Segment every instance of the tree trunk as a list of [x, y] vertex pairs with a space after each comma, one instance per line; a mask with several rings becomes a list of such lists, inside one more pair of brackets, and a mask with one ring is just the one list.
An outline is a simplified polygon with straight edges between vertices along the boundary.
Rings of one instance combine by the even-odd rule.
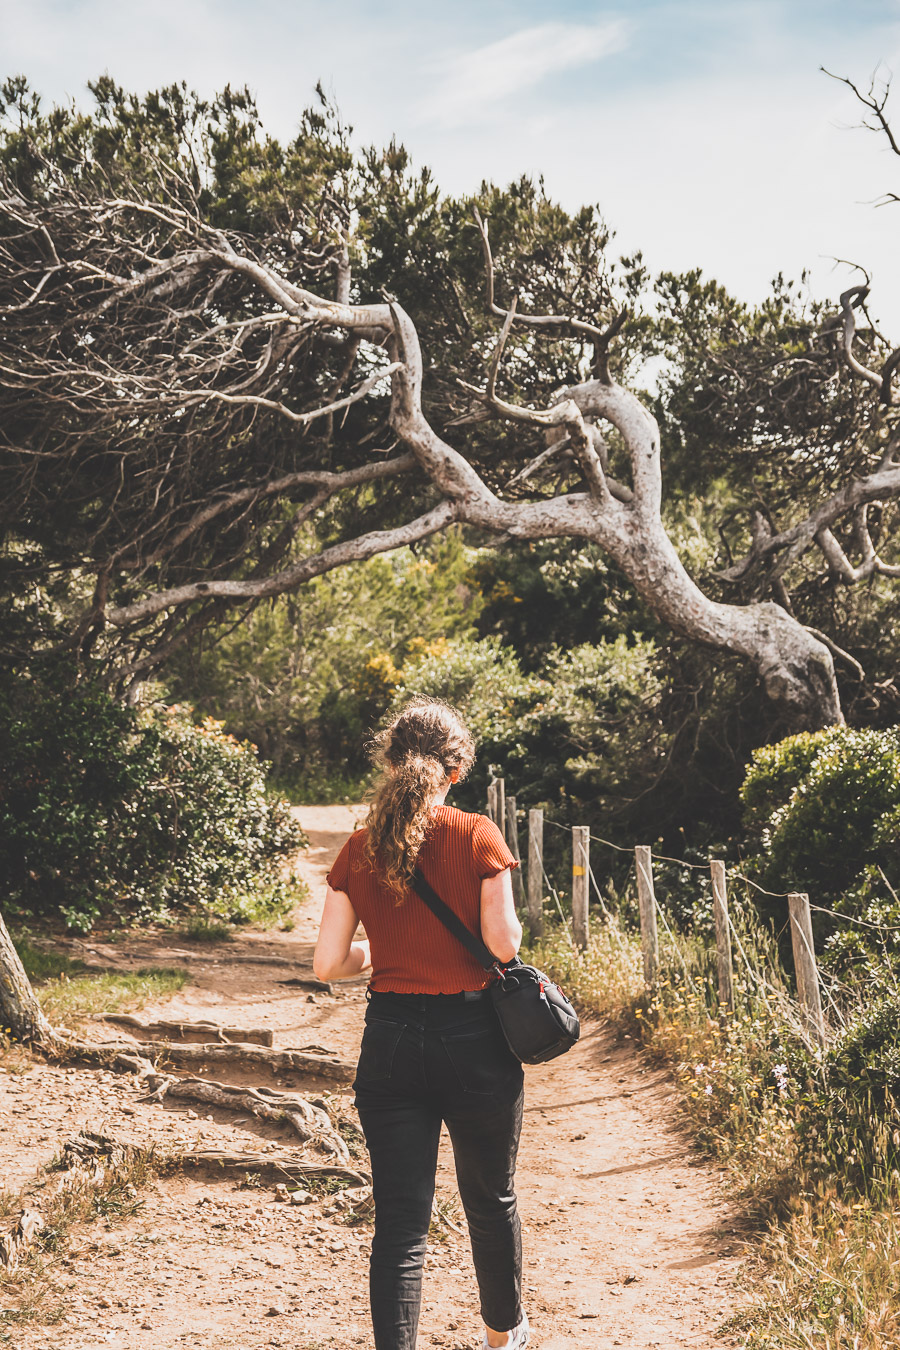
[[54, 1039], [51, 1028], [41, 1009], [3, 919], [0, 913], [0, 1027], [11, 1034], [16, 1040], [29, 1043], [48, 1044]]
[[688, 574], [661, 522], [645, 515], [638, 529], [625, 532], [625, 547], [604, 539], [610, 552], [655, 614], [676, 632], [704, 646], [745, 656], [752, 663], [768, 697], [783, 710], [797, 729], [815, 729], [844, 722], [831, 652], [783, 607], [769, 600], [744, 605], [716, 602], [704, 594]]

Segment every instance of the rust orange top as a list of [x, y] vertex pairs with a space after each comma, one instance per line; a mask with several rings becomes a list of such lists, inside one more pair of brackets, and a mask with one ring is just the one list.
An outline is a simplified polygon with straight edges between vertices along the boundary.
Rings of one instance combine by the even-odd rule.
[[[363, 854], [367, 830], [362, 827], [347, 840], [326, 878], [332, 889], [346, 893], [369, 938], [372, 961], [371, 989], [379, 992], [416, 993], [453, 993], [484, 988], [490, 980], [487, 972], [429, 910], [416, 892], [410, 890], [398, 906], [396, 894], [381, 883]], [[419, 869], [445, 902], [473, 933], [480, 933], [480, 892], [482, 880], [518, 865], [497, 827], [487, 817], [442, 805], [435, 809], [432, 823], [418, 859]]]

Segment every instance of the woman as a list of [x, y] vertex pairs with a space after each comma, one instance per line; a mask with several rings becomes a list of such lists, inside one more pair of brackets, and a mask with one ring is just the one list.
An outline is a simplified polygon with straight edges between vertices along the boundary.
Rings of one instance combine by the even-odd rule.
[[[519, 1350], [528, 1343], [528, 1322], [521, 1306], [521, 1237], [513, 1182], [523, 1106], [523, 1069], [502, 1038], [487, 988], [491, 977], [426, 907], [409, 883], [416, 867], [471, 931], [478, 932], [499, 961], [513, 959], [523, 933], [514, 910], [510, 869], [518, 865], [490, 820], [443, 805], [450, 786], [464, 778], [474, 760], [474, 744], [459, 714], [441, 701], [415, 698], [376, 739], [375, 762], [382, 770], [365, 827], [348, 839], [331, 870], [314, 963], [319, 979], [339, 979], [372, 967], [365, 1027], [355, 1082], [356, 1103], [371, 1159], [376, 1215], [370, 1267], [370, 1302], [376, 1350], [414, 1350], [420, 1308], [422, 1271], [432, 1206], [441, 1122], [445, 1121], [454, 1151], [459, 1190], [467, 1218], [485, 1328], [484, 1345]], [[368, 940], [353, 940], [360, 920]]]

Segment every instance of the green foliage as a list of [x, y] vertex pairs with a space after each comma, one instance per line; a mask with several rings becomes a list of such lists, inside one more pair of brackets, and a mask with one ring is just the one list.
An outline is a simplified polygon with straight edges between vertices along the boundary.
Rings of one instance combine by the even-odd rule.
[[189, 978], [186, 972], [172, 969], [147, 968], [134, 971], [114, 971], [76, 973], [73, 977], [63, 976], [37, 985], [36, 995], [46, 1016], [57, 1024], [68, 1018], [142, 1009], [148, 1002], [170, 998], [182, 988]]
[[803, 732], [756, 751], [741, 790], [741, 798], [745, 808], [745, 826], [756, 834], [761, 834], [776, 811], [781, 809], [803, 781], [824, 743], [833, 739], [834, 729], [826, 729], [815, 733]]
[[514, 649], [526, 672], [537, 671], [553, 647], [568, 648], [615, 638], [624, 632], [646, 634], [656, 625], [628, 585], [594, 545], [557, 540], [519, 542], [499, 550], [483, 550], [473, 561], [470, 580], [484, 599], [478, 625], [480, 636], [496, 635]]
[[148, 198], [170, 206], [180, 177], [184, 191], [197, 191], [204, 214], [220, 228], [256, 231], [297, 227], [300, 216], [305, 231], [315, 227], [311, 213], [324, 189], [349, 171], [353, 160], [347, 144], [348, 131], [319, 88], [317, 106], [301, 111], [295, 140], [284, 146], [265, 132], [251, 90], [227, 87], [211, 99], [202, 99], [181, 81], [140, 96], [126, 91], [107, 74], [87, 83], [94, 106], [85, 112], [69, 104], [44, 110], [41, 99], [21, 76], [6, 80], [0, 88], [0, 160], [25, 196], [46, 193], [58, 172], [68, 176], [84, 191], [127, 192], [136, 182]]
[[623, 635], [611, 641], [582, 645], [572, 650], [553, 649], [545, 663], [541, 690], [520, 727], [524, 750], [515, 757], [522, 760], [520, 772], [540, 761], [549, 780], [556, 766], [568, 775], [567, 794], [584, 801], [600, 798], [624, 800], [652, 772], [665, 748], [665, 732], [661, 744], [658, 712], [662, 690], [660, 662], [653, 641], [637, 638], [630, 640]]
[[223, 733], [221, 725], [208, 719], [197, 726], [183, 707], [157, 708], [141, 714], [123, 707], [87, 683], [66, 690], [61, 682], [38, 685], [21, 681], [5, 690], [0, 723], [0, 746], [8, 769], [0, 793], [0, 866], [8, 879], [7, 901], [13, 914], [59, 915], [71, 928], [87, 931], [100, 916], [162, 918], [173, 912], [208, 912], [240, 920], [254, 915], [261, 903], [279, 913], [289, 904], [290, 888], [283, 874], [285, 859], [303, 840], [284, 803], [268, 798], [263, 770], [250, 747]]
[[[510, 651], [485, 658], [503, 687], [480, 709], [486, 758], [508, 772], [522, 802], [563, 802], [625, 838], [665, 836], [665, 851], [736, 833], [736, 787], [752, 748], [785, 730], [736, 658], [694, 650], [659, 624], [597, 547], [557, 539], [474, 549], [484, 539], [459, 536], [319, 579], [293, 597], [223, 616], [214, 605], [159, 617], [148, 632], [86, 622], [97, 571], [113, 605], [139, 599], [143, 587], [273, 571], [346, 536], [394, 524], [434, 501], [423, 474], [353, 490], [307, 519], [308, 490], [270, 495], [265, 485], [303, 469], [354, 469], [391, 449], [384, 391], [307, 427], [303, 435], [266, 405], [237, 411], [206, 395], [214, 388], [273, 393], [297, 410], [314, 407], [373, 371], [370, 361], [286, 324], [260, 323], [231, 355], [209, 337], [258, 309], [259, 297], [245, 278], [211, 273], [119, 298], [115, 325], [95, 321], [104, 271], [136, 277], [189, 242], [172, 224], [137, 212], [91, 212], [108, 193], [188, 208], [297, 285], [330, 294], [343, 239], [351, 252], [353, 301], [394, 294], [417, 322], [425, 356], [425, 411], [498, 491], [537, 499], [583, 487], [565, 456], [513, 489], [509, 478], [546, 445], [538, 429], [474, 416], [458, 380], [481, 386], [499, 326], [484, 305], [483, 259], [472, 207], [490, 223], [497, 302], [604, 323], [624, 304], [630, 313], [609, 354], [615, 376], [637, 386], [646, 357], [656, 358], [654, 406], [663, 438], [664, 518], [676, 549], [706, 592], [726, 601], [770, 594], [765, 575], [730, 585], [715, 574], [747, 546], [751, 509], [779, 528], [815, 498], [876, 461], [883, 431], [864, 385], [847, 378], [822, 308], [781, 277], [760, 305], [747, 305], [698, 270], [659, 277], [652, 306], [640, 256], [615, 257], [615, 234], [593, 204], [566, 211], [529, 177], [453, 198], [396, 143], [354, 153], [348, 127], [320, 93], [288, 143], [267, 135], [249, 91], [230, 87], [206, 100], [179, 83], [136, 96], [106, 76], [92, 83], [89, 103], [48, 109], [21, 78], [0, 92], [0, 166], [28, 201], [67, 207], [48, 219], [61, 259], [79, 258], [85, 290], [68, 269], [24, 305], [46, 263], [41, 233], [8, 224], [9, 361], [23, 359], [22, 397], [11, 401], [0, 513], [0, 659], [21, 664], [78, 630], [107, 674], [128, 665], [122, 646], [180, 652], [163, 672], [168, 690], [256, 744], [286, 788], [305, 797], [357, 795], [367, 775], [363, 743], [396, 694], [422, 676], [441, 686], [437, 642], [493, 636]], [[881, 576], [864, 589], [832, 585], [804, 558], [783, 575], [799, 618], [826, 631], [864, 664], [865, 679], [841, 665], [842, 693], [855, 721], [880, 726], [897, 719], [898, 588]], [[556, 331], [518, 328], [497, 374], [501, 394], [539, 408], [591, 369], [591, 344]], [[26, 372], [41, 361], [48, 333], [63, 333], [72, 379], [43, 399]], [[144, 390], [141, 417], [118, 392], [100, 409], [92, 367], [124, 371], [127, 389]], [[872, 505], [867, 521], [883, 557], [893, 561], [895, 505]], [[885, 345], [860, 316], [859, 352], [876, 365]], [[620, 436], [606, 428], [611, 471], [627, 481]], [[173, 416], [169, 392], [193, 389], [189, 416]], [[259, 494], [224, 510], [236, 484]], [[542, 692], [521, 694], [534, 677]]]
[[900, 965], [900, 899], [880, 866], [870, 865], [865, 867], [837, 903], [840, 912], [854, 916], [858, 923], [836, 922], [821, 951], [820, 962], [831, 976], [839, 979], [846, 993], [845, 1002], [866, 1003], [884, 995], [894, 996]]
[[173, 697], [186, 699], [204, 713], [224, 720], [237, 737], [255, 742], [264, 758], [271, 762], [276, 779], [295, 796], [310, 799], [358, 794], [368, 770], [366, 742], [392, 700], [404, 662], [425, 651], [431, 643], [469, 633], [482, 605], [468, 575], [476, 551], [465, 545], [458, 530], [451, 530], [416, 551], [404, 549], [318, 577], [294, 596], [284, 596], [254, 610], [241, 624], [224, 626], [173, 662], [168, 683]]
[[872, 1195], [890, 1186], [900, 1169], [900, 1006], [895, 985], [892, 995], [875, 1001], [863, 1008], [828, 1048], [818, 1081], [804, 1098], [798, 1121], [798, 1135], [806, 1162], [823, 1172], [845, 1174]]
[[[778, 275], [768, 296], [757, 306], [746, 305], [696, 268], [683, 274], [663, 273], [656, 283], [660, 314], [655, 334], [667, 359], [659, 391], [666, 461], [682, 487], [696, 487], [722, 475], [732, 486], [755, 493], [775, 516], [808, 491], [837, 486], [847, 472], [872, 461], [876, 426], [864, 392], [855, 381], [835, 377], [835, 341], [826, 324], [827, 308], [810, 302], [805, 288]], [[857, 340], [875, 365], [883, 342], [871, 328], [861, 326]]]
[[881, 865], [895, 873], [899, 861], [896, 824], [900, 810], [900, 730], [874, 731], [838, 727], [815, 733], [804, 733], [756, 751], [741, 794], [748, 809], [747, 821], [762, 850], [756, 864], [765, 885], [774, 890], [804, 889], [824, 898], [840, 899], [867, 865]]
[[16, 950], [25, 972], [33, 983], [56, 980], [62, 976], [68, 979], [84, 973], [86, 969], [82, 961], [70, 958], [61, 953], [46, 950], [34, 945], [26, 931], [17, 931], [13, 936]]
[[131, 971], [91, 970], [81, 961], [36, 945], [27, 930], [16, 930], [12, 935], [17, 953], [44, 1012], [52, 1020], [73, 1016], [137, 1009], [152, 999], [164, 998], [178, 992], [188, 980], [186, 971], [150, 967]]
[[576, 813], [579, 820], [596, 822], [606, 812], [620, 805], [656, 770], [667, 741], [658, 714], [662, 685], [654, 643], [622, 637], [604, 643], [583, 645], [571, 651], [550, 649], [538, 675], [524, 675], [513, 652], [495, 637], [438, 642], [404, 665], [394, 698], [395, 707], [416, 693], [444, 698], [464, 713], [479, 746], [479, 761], [468, 783], [460, 787], [456, 798], [471, 809], [483, 806], [485, 779], [491, 767], [507, 776], [516, 791], [518, 806], [565, 803], [566, 815]]
[[478, 639], [463, 638], [453, 641], [440, 639], [406, 664], [394, 696], [394, 706], [398, 707], [415, 695], [425, 695], [444, 699], [462, 712], [477, 743], [483, 746], [503, 742], [515, 733], [518, 713], [530, 700], [537, 687], [535, 683], [523, 676], [513, 653], [495, 638]]

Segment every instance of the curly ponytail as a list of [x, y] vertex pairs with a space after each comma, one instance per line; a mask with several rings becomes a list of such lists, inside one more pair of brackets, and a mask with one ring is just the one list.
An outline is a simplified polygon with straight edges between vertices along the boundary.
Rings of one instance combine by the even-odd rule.
[[454, 770], [462, 780], [474, 762], [474, 742], [459, 713], [443, 701], [421, 697], [411, 700], [384, 731], [373, 738], [373, 762], [382, 769], [366, 822], [368, 829], [364, 855], [401, 904], [430, 824], [433, 800]]

